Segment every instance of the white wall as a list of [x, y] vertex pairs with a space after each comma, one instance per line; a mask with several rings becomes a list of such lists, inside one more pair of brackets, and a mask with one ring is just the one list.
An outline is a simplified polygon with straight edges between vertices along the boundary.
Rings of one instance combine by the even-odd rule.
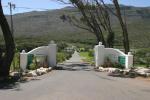
[[40, 46], [42, 47], [38, 47], [28, 52], [27, 54], [40, 54], [47, 55], [48, 53], [48, 48], [49, 50], [48, 46]]
[[107, 57], [113, 62], [117, 62], [118, 64], [118, 57], [120, 56], [124, 56], [125, 58], [125, 68], [128, 68], [126, 69], [133, 67], [133, 55], [130, 53], [126, 55], [126, 54], [118, 49], [110, 48], [105, 48], [104, 45], [102, 45], [101, 41], [98, 46], [97, 44], [94, 49], [95, 53], [95, 63], [96, 67], [103, 65], [105, 60]]
[[105, 52], [103, 53], [105, 53], [105, 57], [109, 57], [112, 62], [117, 62], [118, 64], [118, 57], [121, 56], [126, 56], [123, 52], [118, 49], [109, 48], [105, 48]]
[[28, 54], [32, 54], [39, 55], [37, 54], [42, 55], [47, 55], [48, 57], [49, 68], [50, 67], [55, 67], [56, 65], [56, 57], [57, 49], [56, 51], [57, 45], [53, 43], [54, 44], [49, 44], [48, 46], [44, 46], [38, 47], [26, 53], [24, 49], [20, 54], [20, 65], [23, 70], [25, 70], [27, 66], [28, 59], [27, 55], [28, 57]]

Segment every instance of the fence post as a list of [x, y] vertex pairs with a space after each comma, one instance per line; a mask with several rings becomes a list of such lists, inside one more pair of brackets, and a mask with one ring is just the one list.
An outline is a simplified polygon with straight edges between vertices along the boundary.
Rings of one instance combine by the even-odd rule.
[[105, 53], [105, 49], [104, 44], [103, 46], [101, 42], [100, 41], [98, 46], [97, 44], [94, 49], [95, 53], [95, 63], [96, 67], [97, 67], [104, 64], [104, 62], [105, 56], [104, 58]]

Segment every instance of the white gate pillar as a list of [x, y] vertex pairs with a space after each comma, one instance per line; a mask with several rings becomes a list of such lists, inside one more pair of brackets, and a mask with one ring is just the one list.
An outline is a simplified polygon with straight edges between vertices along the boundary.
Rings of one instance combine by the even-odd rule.
[[128, 51], [128, 55], [126, 55], [126, 57], [125, 68], [128, 69], [132, 67], [133, 67], [133, 56], [130, 51], [129, 53]]
[[95, 53], [95, 63], [96, 67], [97, 67], [104, 64], [105, 54], [105, 49], [104, 44], [103, 46], [101, 42], [100, 41], [98, 46], [97, 44], [94, 49]]
[[53, 42], [51, 42], [48, 46], [48, 59], [49, 67], [55, 67], [57, 64], [56, 60], [57, 50], [57, 45]]
[[26, 54], [25, 50], [21, 50], [23, 51], [20, 53], [20, 66], [23, 71], [25, 71], [27, 66], [27, 52]]

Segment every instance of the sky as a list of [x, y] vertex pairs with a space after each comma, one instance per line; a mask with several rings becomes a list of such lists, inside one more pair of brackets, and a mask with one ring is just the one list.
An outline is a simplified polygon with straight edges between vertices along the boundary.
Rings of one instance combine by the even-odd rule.
[[[15, 8], [13, 11], [14, 14], [19, 13], [27, 12], [32, 11], [38, 11], [50, 9], [59, 9], [70, 5], [63, 4], [59, 2], [58, 2], [55, 0], [2, 0], [3, 9], [5, 14], [9, 14], [9, 11], [8, 2], [11, 2], [17, 6], [15, 7], [28, 7], [25, 9], [26, 8]], [[128, 5], [132, 6], [145, 7], [149, 6], [150, 8], [150, 0], [119, 0], [120, 5], [121, 4]], [[111, 3], [111, 1], [109, 0], [105, 0], [105, 3]], [[33, 8], [31, 9], [27, 9], [28, 8]]]

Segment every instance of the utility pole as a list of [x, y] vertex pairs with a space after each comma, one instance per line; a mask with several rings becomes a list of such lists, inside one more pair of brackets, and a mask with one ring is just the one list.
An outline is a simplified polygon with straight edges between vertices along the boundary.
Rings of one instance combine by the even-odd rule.
[[[10, 23], [11, 33], [14, 39], [14, 33], [13, 20], [13, 15], [12, 10], [16, 8], [15, 4], [13, 4], [10, 2], [8, 2], [8, 3], [10, 10]], [[13, 71], [15, 68], [15, 64], [16, 66], [15, 59], [15, 54], [12, 62], [13, 62]], [[16, 50], [15, 51], [16, 53]]]
[[10, 17], [11, 25], [10, 23], [11, 27], [11, 32], [14, 37], [14, 33], [13, 22], [13, 17], [12, 10], [16, 8], [15, 4], [13, 4], [10, 2], [8, 2], [8, 4], [10, 8]]

